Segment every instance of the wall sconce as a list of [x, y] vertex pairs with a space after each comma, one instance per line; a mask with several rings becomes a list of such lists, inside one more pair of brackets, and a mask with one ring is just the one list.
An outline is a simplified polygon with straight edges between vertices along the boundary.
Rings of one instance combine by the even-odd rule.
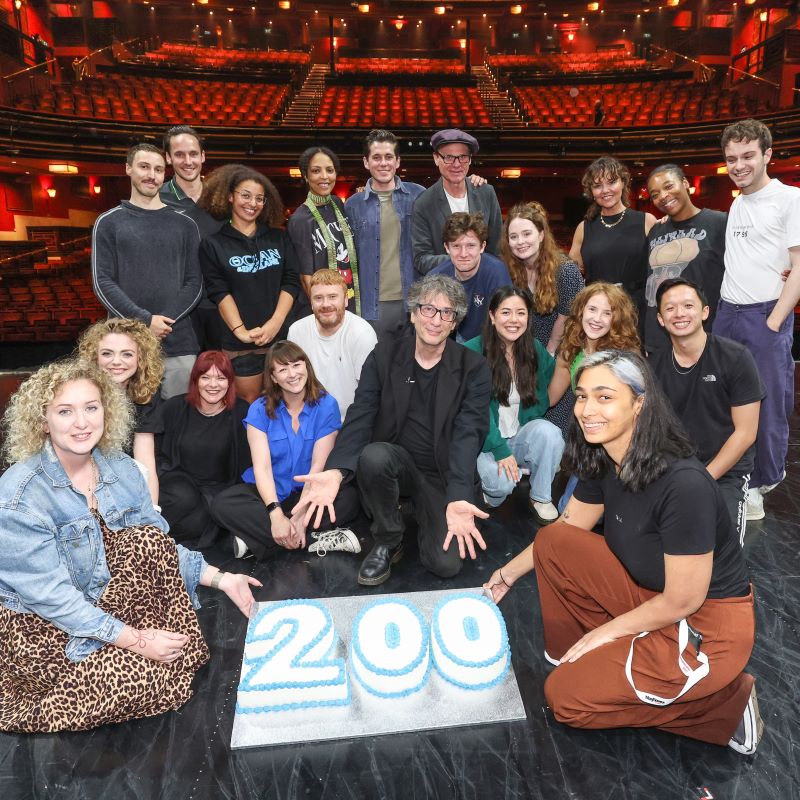
[[370, 8], [369, 4], [363, 3], [365, 4], [359, 4], [357, 8], [360, 13], [369, 13], [370, 9]]
[[505, 168], [500, 171], [500, 177], [508, 179], [520, 179], [522, 172], [520, 168]]
[[290, 0], [279, 0], [278, 5], [279, 8], [283, 10], [288, 10], [292, 7], [291, 6]]
[[77, 165], [70, 163], [50, 163], [48, 166], [48, 171], [55, 174], [77, 174], [79, 170]]
[[395, 27], [398, 31], [402, 30], [405, 25], [407, 21], [405, 19], [399, 18], [392, 21]]
[[291, 178], [301, 178], [302, 174], [300, 169], [296, 167], [291, 167], [289, 170], [289, 174]]
[[734, 189], [732, 190], [731, 191], [731, 195], [734, 199], [740, 195], [740, 190], [738, 189]]
[[22, 0], [14, 0], [14, 7], [18, 12], [21, 8], [23, 4]]
[[445, 6], [435, 6], [433, 10], [435, 14], [439, 15], [443, 15], [447, 12]]
[[102, 188], [100, 184], [95, 184], [92, 189], [93, 193], [97, 195], [101, 194], [102, 190]]
[[509, 10], [511, 14], [517, 15], [522, 13], [522, 6], [520, 5], [512, 5]]
[[767, 22], [768, 18], [768, 12], [766, 11], [761, 11], [759, 15], [760, 22], [764, 23]]
[[46, 190], [47, 195], [52, 199], [56, 197], [57, 192], [55, 188], [54, 187], [50, 187], [46, 189]]
[[727, 165], [721, 165], [716, 168], [716, 174], [719, 175], [726, 175], [728, 174], [728, 170]]

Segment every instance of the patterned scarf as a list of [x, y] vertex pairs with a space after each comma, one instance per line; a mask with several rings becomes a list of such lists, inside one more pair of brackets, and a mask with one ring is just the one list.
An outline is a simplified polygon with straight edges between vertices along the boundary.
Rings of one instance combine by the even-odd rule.
[[326, 243], [328, 269], [337, 269], [336, 243], [320, 213], [318, 206], [330, 204], [333, 208], [336, 220], [344, 237], [349, 257], [353, 281], [353, 288], [355, 304], [355, 313], [360, 316], [360, 298], [356, 250], [351, 230], [344, 216], [336, 204], [332, 200], [332, 195], [320, 196], [310, 191], [304, 203], [309, 210], [320, 230]]

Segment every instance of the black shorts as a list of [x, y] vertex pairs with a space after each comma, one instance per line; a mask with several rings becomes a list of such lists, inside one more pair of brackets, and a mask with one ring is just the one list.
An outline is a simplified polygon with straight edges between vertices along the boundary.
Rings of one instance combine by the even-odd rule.
[[263, 373], [266, 355], [265, 353], [247, 353], [233, 357], [231, 360], [235, 376], [240, 377], [250, 377], [260, 375]]

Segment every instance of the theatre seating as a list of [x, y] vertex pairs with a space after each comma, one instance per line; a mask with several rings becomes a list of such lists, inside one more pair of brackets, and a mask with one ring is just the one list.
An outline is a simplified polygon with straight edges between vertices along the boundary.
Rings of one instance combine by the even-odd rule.
[[539, 71], [557, 73], [569, 73], [648, 70], [655, 66], [644, 58], [634, 58], [624, 51], [611, 51], [591, 53], [531, 55], [489, 54], [487, 59], [490, 66], [509, 70]]
[[76, 84], [61, 84], [42, 94], [35, 103], [28, 97], [18, 103], [19, 108], [77, 117], [165, 124], [177, 124], [189, 119], [197, 124], [255, 126], [269, 125], [280, 109], [288, 90], [285, 85], [231, 81], [215, 81], [187, 79], [171, 79], [134, 75], [110, 74], [86, 79]]
[[602, 100], [605, 116], [602, 127], [630, 127], [708, 121], [759, 114], [770, 110], [761, 103], [757, 104], [738, 93], [725, 89], [719, 84], [699, 84], [676, 80], [654, 82], [519, 86], [514, 90], [523, 114], [536, 127], [594, 126], [594, 105], [598, 99]]
[[236, 50], [217, 48], [210, 48], [178, 43], [163, 43], [159, 49], [145, 52], [145, 59], [154, 62], [203, 67], [215, 69], [235, 69], [253, 65], [257, 66], [302, 65], [309, 63], [311, 54], [300, 51], [286, 51]]
[[431, 74], [463, 74], [465, 65], [458, 59], [416, 58], [359, 58], [343, 57], [338, 59], [336, 66], [337, 72], [342, 73], [388, 74], [410, 73]]
[[331, 86], [326, 89], [317, 114], [316, 121], [317, 126], [354, 127], [387, 126], [394, 127], [444, 127], [448, 126], [487, 127], [491, 125], [490, 115], [475, 87], [402, 87], [372, 86]]

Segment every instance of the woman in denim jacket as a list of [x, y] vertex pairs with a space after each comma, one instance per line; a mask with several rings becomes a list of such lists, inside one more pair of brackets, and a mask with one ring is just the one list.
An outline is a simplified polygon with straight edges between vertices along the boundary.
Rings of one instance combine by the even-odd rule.
[[0, 729], [30, 732], [85, 729], [177, 708], [190, 698], [193, 674], [209, 657], [195, 616], [197, 583], [222, 590], [248, 616], [254, 603], [250, 586], [261, 586], [257, 580], [208, 566], [201, 554], [176, 546], [162, 517], [154, 510], [144, 478], [132, 459], [120, 452], [130, 433], [131, 412], [129, 403], [107, 375], [92, 364], [72, 360], [46, 365], [25, 382], [9, 403], [5, 416], [5, 455], [12, 465], [0, 478]]

